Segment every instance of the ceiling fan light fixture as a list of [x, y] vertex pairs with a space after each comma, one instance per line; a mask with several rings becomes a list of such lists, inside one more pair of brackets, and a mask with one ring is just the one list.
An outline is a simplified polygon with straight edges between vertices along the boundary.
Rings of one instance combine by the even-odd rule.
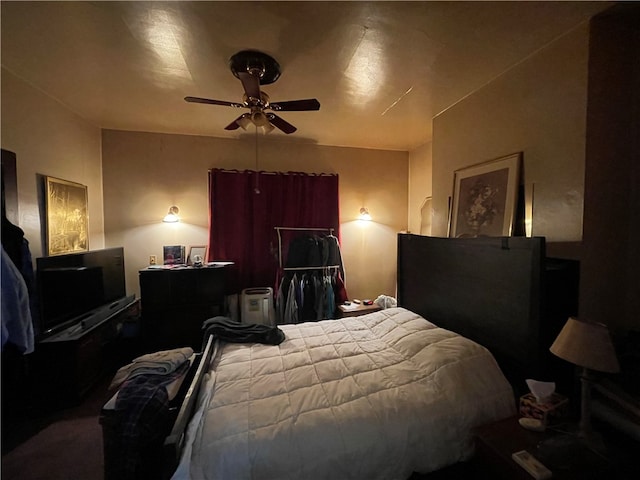
[[269, 125], [270, 125], [270, 123], [267, 117], [264, 113], [263, 111], [258, 110], [251, 113], [251, 120], [256, 126], [261, 127], [265, 127]]
[[251, 116], [248, 114], [243, 114], [237, 121], [238, 125], [245, 130], [252, 124]]
[[264, 134], [267, 134], [274, 130], [275, 127], [269, 123], [269, 124], [259, 127], [262, 128]]

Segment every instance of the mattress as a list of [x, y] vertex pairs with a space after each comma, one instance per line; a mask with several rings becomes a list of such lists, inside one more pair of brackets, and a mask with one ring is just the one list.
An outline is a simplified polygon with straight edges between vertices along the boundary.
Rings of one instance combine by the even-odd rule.
[[406, 479], [414, 472], [426, 473], [469, 458], [473, 451], [471, 430], [477, 426], [516, 414], [513, 391], [488, 350], [468, 339], [434, 325], [418, 315], [402, 308], [391, 308], [363, 316], [280, 326], [287, 338], [279, 345], [245, 344], [223, 344], [214, 358], [194, 416], [187, 430], [186, 446], [173, 479], [362, 479]]

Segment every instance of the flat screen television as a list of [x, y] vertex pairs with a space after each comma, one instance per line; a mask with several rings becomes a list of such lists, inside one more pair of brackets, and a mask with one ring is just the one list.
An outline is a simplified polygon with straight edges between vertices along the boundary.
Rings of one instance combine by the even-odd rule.
[[124, 298], [126, 293], [123, 246], [106, 249], [73, 253], [36, 259], [36, 274], [39, 302], [39, 337], [47, 336], [80, 321], [94, 310]]

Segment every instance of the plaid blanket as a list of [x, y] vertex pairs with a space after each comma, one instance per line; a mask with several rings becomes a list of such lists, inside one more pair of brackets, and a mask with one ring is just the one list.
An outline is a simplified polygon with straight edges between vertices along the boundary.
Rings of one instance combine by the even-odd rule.
[[135, 376], [126, 380], [119, 391], [115, 405], [115, 409], [119, 418], [117, 435], [120, 441], [121, 457], [118, 467], [117, 479], [125, 480], [157, 477], [156, 473], [148, 470], [159, 470], [162, 466], [162, 462], [158, 462], [158, 453], [162, 447], [163, 441], [170, 427], [171, 416], [169, 408], [169, 401], [166, 386], [187, 372], [191, 362], [185, 361], [175, 370], [168, 374], [144, 374]]

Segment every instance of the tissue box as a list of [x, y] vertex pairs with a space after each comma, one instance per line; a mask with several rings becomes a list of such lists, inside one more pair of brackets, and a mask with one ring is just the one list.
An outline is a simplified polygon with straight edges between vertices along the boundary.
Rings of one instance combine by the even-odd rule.
[[546, 402], [542, 403], [538, 403], [535, 397], [531, 392], [520, 397], [519, 411], [521, 416], [525, 417], [538, 419], [543, 421], [546, 425], [553, 419], [561, 418], [567, 413], [568, 407], [568, 398], [556, 393], [552, 394]]

